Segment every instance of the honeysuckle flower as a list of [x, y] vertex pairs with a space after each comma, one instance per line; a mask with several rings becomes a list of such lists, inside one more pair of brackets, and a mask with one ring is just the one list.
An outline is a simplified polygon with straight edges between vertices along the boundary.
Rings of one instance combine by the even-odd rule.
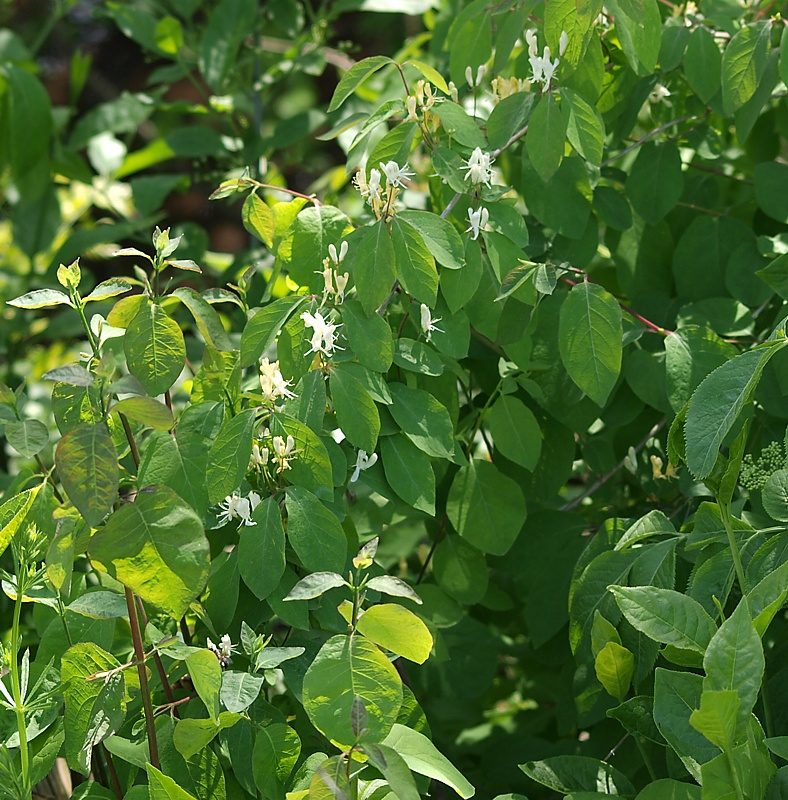
[[432, 318], [430, 308], [425, 304], [423, 302], [420, 306], [420, 321], [422, 332], [426, 334], [427, 341], [431, 341], [432, 332], [445, 332], [441, 329], [436, 327], [435, 323], [440, 322], [442, 318]]
[[284, 379], [279, 369], [279, 362], [277, 361], [270, 363], [268, 358], [263, 358], [260, 363], [260, 376], [262, 391], [267, 400], [274, 401], [280, 397], [284, 397], [291, 400], [297, 396], [287, 388], [292, 384]]
[[414, 95], [409, 95], [406, 101], [406, 105], [408, 113], [405, 121], [418, 120], [417, 109], [417, 99]]
[[310, 341], [311, 349], [307, 352], [322, 352], [325, 356], [330, 356], [335, 349], [342, 349], [337, 346], [335, 340], [338, 326], [328, 321], [318, 312], [314, 314], [305, 312], [300, 315], [306, 326], [313, 329], [313, 334]]
[[327, 258], [323, 260], [324, 268], [319, 274], [323, 275], [324, 282], [323, 295], [321, 303], [321, 306], [326, 303], [329, 297], [334, 294], [333, 279], [333, 271], [329, 263], [329, 259]]
[[456, 86], [453, 81], [450, 81], [448, 85], [449, 90], [449, 94], [452, 101], [459, 104], [459, 99], [458, 90]]
[[468, 210], [469, 227], [465, 232], [472, 232], [472, 239], [475, 240], [478, 238], [480, 232], [486, 225], [489, 219], [489, 212], [485, 207], [480, 207], [476, 210], [470, 209]]
[[527, 42], [529, 55], [530, 57], [538, 56], [538, 46], [535, 32], [532, 30], [528, 30], [525, 34], [526, 44]]
[[342, 242], [338, 253], [335, 244], [329, 244], [328, 247], [329, 255], [334, 264], [337, 265], [343, 261], [348, 251], [348, 245], [347, 241], [342, 241]]
[[395, 186], [404, 188], [403, 179], [412, 177], [414, 173], [407, 170], [407, 163], [402, 168], [394, 161], [388, 161], [386, 164], [380, 163], [381, 168], [386, 177], [387, 184], [391, 186]]
[[548, 91], [556, 69], [559, 64], [559, 58], [557, 58], [552, 62], [550, 58], [550, 48], [545, 45], [542, 61], [543, 79], [545, 87], [543, 91]]
[[569, 39], [568, 35], [566, 31], [562, 31], [559, 40], [559, 57], [563, 57], [565, 53], [568, 46]]
[[215, 654], [222, 668], [226, 668], [232, 661], [231, 655], [237, 652], [228, 634], [224, 634], [220, 640], [218, 646], [214, 644], [210, 638], [206, 638], [206, 648]]
[[376, 452], [369, 455], [363, 450], [359, 450], [357, 456], [356, 462], [354, 466], [354, 471], [350, 479], [349, 483], [353, 483], [357, 481], [361, 471], [368, 469], [376, 463], [378, 458]]
[[[217, 521], [221, 526], [235, 519], [241, 519], [244, 525], [250, 526], [256, 524], [251, 518], [252, 512], [261, 498], [255, 493], [250, 493], [250, 497], [241, 497], [236, 491], [231, 494], [218, 504], [221, 512], [217, 517]], [[253, 506], [253, 500], [252, 495], [256, 496], [256, 501]]]
[[470, 157], [462, 168], [467, 172], [466, 179], [467, 177], [474, 186], [483, 183], [490, 188], [493, 175], [491, 167], [493, 160], [490, 154], [482, 151], [480, 147], [475, 148]]
[[289, 462], [295, 456], [298, 451], [295, 450], [295, 442], [292, 435], [288, 435], [286, 440], [281, 436], [273, 436], [273, 458], [278, 464], [277, 473], [280, 473], [287, 469], [291, 468]]
[[249, 468], [259, 470], [268, 464], [270, 454], [268, 447], [260, 447], [256, 441], [253, 445]]
[[339, 303], [341, 304], [344, 300], [344, 294], [349, 278], [349, 273], [347, 272], [341, 275], [334, 270], [334, 278], [336, 286], [336, 295]]

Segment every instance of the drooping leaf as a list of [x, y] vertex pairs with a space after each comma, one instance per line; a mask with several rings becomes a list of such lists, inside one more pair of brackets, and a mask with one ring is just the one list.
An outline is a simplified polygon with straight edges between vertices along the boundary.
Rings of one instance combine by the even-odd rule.
[[218, 502], [239, 487], [247, 470], [252, 449], [252, 439], [256, 413], [254, 409], [246, 409], [224, 423], [221, 430], [211, 446], [207, 466], [207, 477], [209, 498], [212, 503]]
[[392, 63], [390, 58], [383, 56], [373, 56], [362, 60], [354, 64], [344, 75], [337, 86], [328, 108], [329, 113], [338, 109], [351, 94], [372, 74], [387, 64]]
[[304, 566], [312, 572], [328, 571], [338, 573], [343, 571], [347, 555], [347, 540], [338, 519], [314, 494], [299, 486], [293, 486], [288, 489], [286, 502], [288, 514], [287, 536], [290, 544]]
[[285, 537], [280, 508], [275, 498], [271, 497], [262, 501], [252, 513], [252, 520], [257, 524], [250, 526], [243, 526], [240, 532], [238, 548], [239, 557], [238, 564], [241, 577], [248, 588], [261, 600], [267, 598], [278, 586], [286, 567], [285, 550]]

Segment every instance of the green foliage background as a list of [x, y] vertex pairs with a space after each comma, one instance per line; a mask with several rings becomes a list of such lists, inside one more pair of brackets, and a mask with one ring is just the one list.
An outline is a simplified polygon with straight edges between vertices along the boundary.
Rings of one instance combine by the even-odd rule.
[[[783, 606], [788, 598], [785, 302], [788, 298], [787, 120], [788, 32], [775, 3], [592, 1], [387, 0], [55, 3], [48, 18], [16, 16], [8, 4], [0, 37], [0, 156], [2, 183], [0, 540], [3, 568], [0, 794], [21, 799], [64, 757], [74, 777], [76, 797], [188, 798], [468, 797], [606, 797], [777, 800], [788, 792]], [[86, 45], [92, 33], [116, 45], [135, 81], [108, 88]], [[258, 376], [276, 360], [284, 389], [272, 392]], [[380, 202], [369, 198], [374, 172], [384, 167]], [[59, 57], [61, 82], [45, 69]], [[487, 153], [494, 168], [471, 169]]]

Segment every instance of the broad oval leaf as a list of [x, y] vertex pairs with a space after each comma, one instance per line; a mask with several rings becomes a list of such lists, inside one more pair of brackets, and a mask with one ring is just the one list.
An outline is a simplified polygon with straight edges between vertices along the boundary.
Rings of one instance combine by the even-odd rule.
[[394, 604], [379, 604], [368, 608], [358, 621], [357, 631], [381, 647], [422, 665], [428, 657], [433, 647], [433, 638], [424, 622], [412, 612], [400, 605]]
[[205, 585], [208, 575], [210, 549], [200, 519], [194, 510], [169, 488], [160, 486], [150, 491], [139, 492], [134, 503], [123, 505], [111, 515], [105, 526], [94, 535], [90, 542], [91, 557], [147, 601], [169, 614], [175, 619], [180, 619]]
[[329, 382], [331, 397], [339, 426], [348, 439], [354, 446], [371, 454], [376, 449], [380, 427], [380, 419], [377, 407], [364, 386], [354, 375], [339, 366], [331, 371]]
[[249, 367], [259, 360], [274, 341], [285, 324], [298, 307], [305, 302], [306, 298], [299, 296], [289, 296], [275, 301], [256, 312], [248, 321], [241, 335], [240, 350], [240, 366]]
[[260, 502], [251, 515], [256, 525], [242, 527], [238, 547], [238, 564], [241, 577], [248, 588], [261, 600], [266, 599], [278, 586], [286, 567], [285, 550], [285, 534], [278, 502], [273, 496]]
[[252, 440], [256, 414], [255, 409], [246, 409], [224, 423], [218, 435], [211, 446], [208, 458], [207, 473], [209, 500], [213, 503], [220, 501], [239, 487], [247, 470], [252, 449]]
[[510, 395], [502, 395], [494, 403], [489, 414], [489, 422], [495, 448], [507, 458], [531, 471], [535, 469], [540, 456], [542, 441], [542, 433], [538, 423], [530, 409], [521, 401]]
[[259, 727], [256, 732], [253, 754], [253, 770], [255, 785], [265, 798], [277, 798], [282, 796], [289, 777], [296, 765], [301, 751], [301, 740], [295, 730], [285, 723], [276, 722], [269, 725]]
[[367, 710], [367, 741], [381, 742], [390, 731], [397, 717], [403, 698], [402, 682], [396, 670], [376, 645], [362, 637], [338, 635], [329, 639], [323, 646], [307, 671], [303, 683], [303, 704], [314, 726], [341, 748], [347, 747], [355, 741], [351, 720], [351, 709], [356, 696], [362, 697]]
[[355, 63], [345, 74], [340, 81], [335, 90], [328, 109], [329, 113], [339, 108], [344, 102], [367, 78], [387, 64], [392, 63], [391, 59], [385, 56], [372, 56]]
[[288, 487], [286, 504], [288, 513], [287, 536], [289, 542], [304, 567], [312, 572], [325, 571], [339, 573], [343, 571], [347, 557], [347, 539], [338, 519], [314, 494], [299, 486]]

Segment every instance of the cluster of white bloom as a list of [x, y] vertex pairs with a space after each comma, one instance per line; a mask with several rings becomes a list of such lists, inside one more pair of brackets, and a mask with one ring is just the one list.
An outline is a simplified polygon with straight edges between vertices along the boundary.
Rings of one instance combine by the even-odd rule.
[[288, 399], [292, 399], [296, 397], [294, 393], [288, 389], [292, 382], [284, 380], [279, 367], [279, 362], [277, 361], [270, 363], [268, 358], [263, 358], [260, 363], [260, 376], [262, 391], [265, 398], [272, 402], [281, 397]]
[[425, 304], [423, 302], [420, 306], [420, 321], [422, 332], [426, 334], [426, 340], [430, 342], [433, 332], [444, 333], [442, 329], [436, 327], [435, 323], [440, 322], [442, 318], [432, 318], [430, 308]]
[[295, 443], [293, 435], [289, 435], [285, 438], [281, 436], [274, 436], [272, 441], [273, 447], [273, 459], [277, 464], [277, 473], [282, 473], [284, 470], [291, 469], [289, 461], [292, 460], [299, 451], [295, 449]]
[[[414, 176], [413, 172], [408, 171], [407, 165], [400, 167], [394, 160], [385, 163], [380, 162], [380, 170], [371, 168], [368, 182], [364, 168], [359, 170], [354, 178], [354, 183], [361, 194], [372, 208], [377, 219], [388, 218], [393, 214], [394, 205], [399, 189], [405, 187], [404, 180]], [[385, 192], [381, 182], [385, 175]]]
[[220, 640], [218, 646], [214, 644], [210, 638], [206, 638], [206, 643], [207, 649], [214, 653], [223, 669], [232, 663], [232, 654], [236, 652], [236, 647], [232, 644], [229, 634], [224, 634]]
[[531, 85], [530, 81], [515, 77], [505, 78], [498, 76], [491, 81], [491, 87], [493, 98], [493, 102], [496, 104], [507, 97], [517, 93], [529, 91]]
[[472, 232], [472, 239], [477, 241], [480, 231], [484, 229], [489, 219], [489, 212], [487, 208], [483, 207], [480, 207], [475, 210], [470, 208], [468, 212], [469, 227], [465, 232]]
[[321, 305], [325, 304], [331, 296], [335, 297], [337, 303], [341, 304], [344, 300], [344, 295], [349, 278], [349, 273], [339, 274], [337, 268], [346, 256], [348, 249], [348, 243], [343, 240], [338, 253], [335, 244], [328, 245], [329, 256], [322, 261], [324, 269], [320, 272], [324, 280], [323, 296]]
[[490, 153], [483, 152], [480, 147], [476, 147], [461, 169], [466, 170], [466, 178], [470, 180], [471, 184], [475, 186], [483, 183], [490, 188], [493, 175], [491, 164], [495, 162]]
[[252, 519], [252, 513], [261, 501], [260, 495], [254, 491], [250, 491], [248, 497], [242, 497], [235, 491], [218, 504], [221, 512], [217, 517], [217, 521], [221, 526], [235, 519], [241, 519], [244, 525], [251, 526], [256, 524]]
[[568, 35], [563, 30], [559, 40], [559, 57], [552, 61], [550, 48], [545, 46], [542, 57], [538, 56], [538, 49], [535, 31], [528, 30], [525, 35], [528, 46], [529, 60], [532, 70], [531, 81], [544, 84], [543, 92], [549, 91], [554, 74], [568, 46]]
[[322, 352], [325, 356], [330, 357], [335, 349], [342, 349], [336, 343], [336, 331], [339, 326], [329, 321], [319, 312], [311, 313], [305, 312], [300, 315], [306, 326], [312, 329], [313, 333], [310, 340], [311, 348], [308, 352], [313, 353]]
[[356, 462], [354, 466], [354, 471], [350, 479], [349, 483], [353, 483], [357, 481], [361, 471], [368, 469], [376, 463], [378, 458], [376, 452], [369, 455], [363, 450], [359, 450], [357, 456]]
[[261, 447], [258, 442], [253, 442], [252, 453], [250, 457], [249, 469], [258, 471], [268, 464], [270, 453], [268, 447]]
[[416, 84], [413, 95], [409, 94], [406, 101], [406, 105], [408, 112], [407, 121], [413, 120], [418, 121], [419, 117], [418, 110], [424, 115], [428, 114], [435, 103], [439, 99], [433, 92], [431, 84], [423, 80], [419, 80]]

